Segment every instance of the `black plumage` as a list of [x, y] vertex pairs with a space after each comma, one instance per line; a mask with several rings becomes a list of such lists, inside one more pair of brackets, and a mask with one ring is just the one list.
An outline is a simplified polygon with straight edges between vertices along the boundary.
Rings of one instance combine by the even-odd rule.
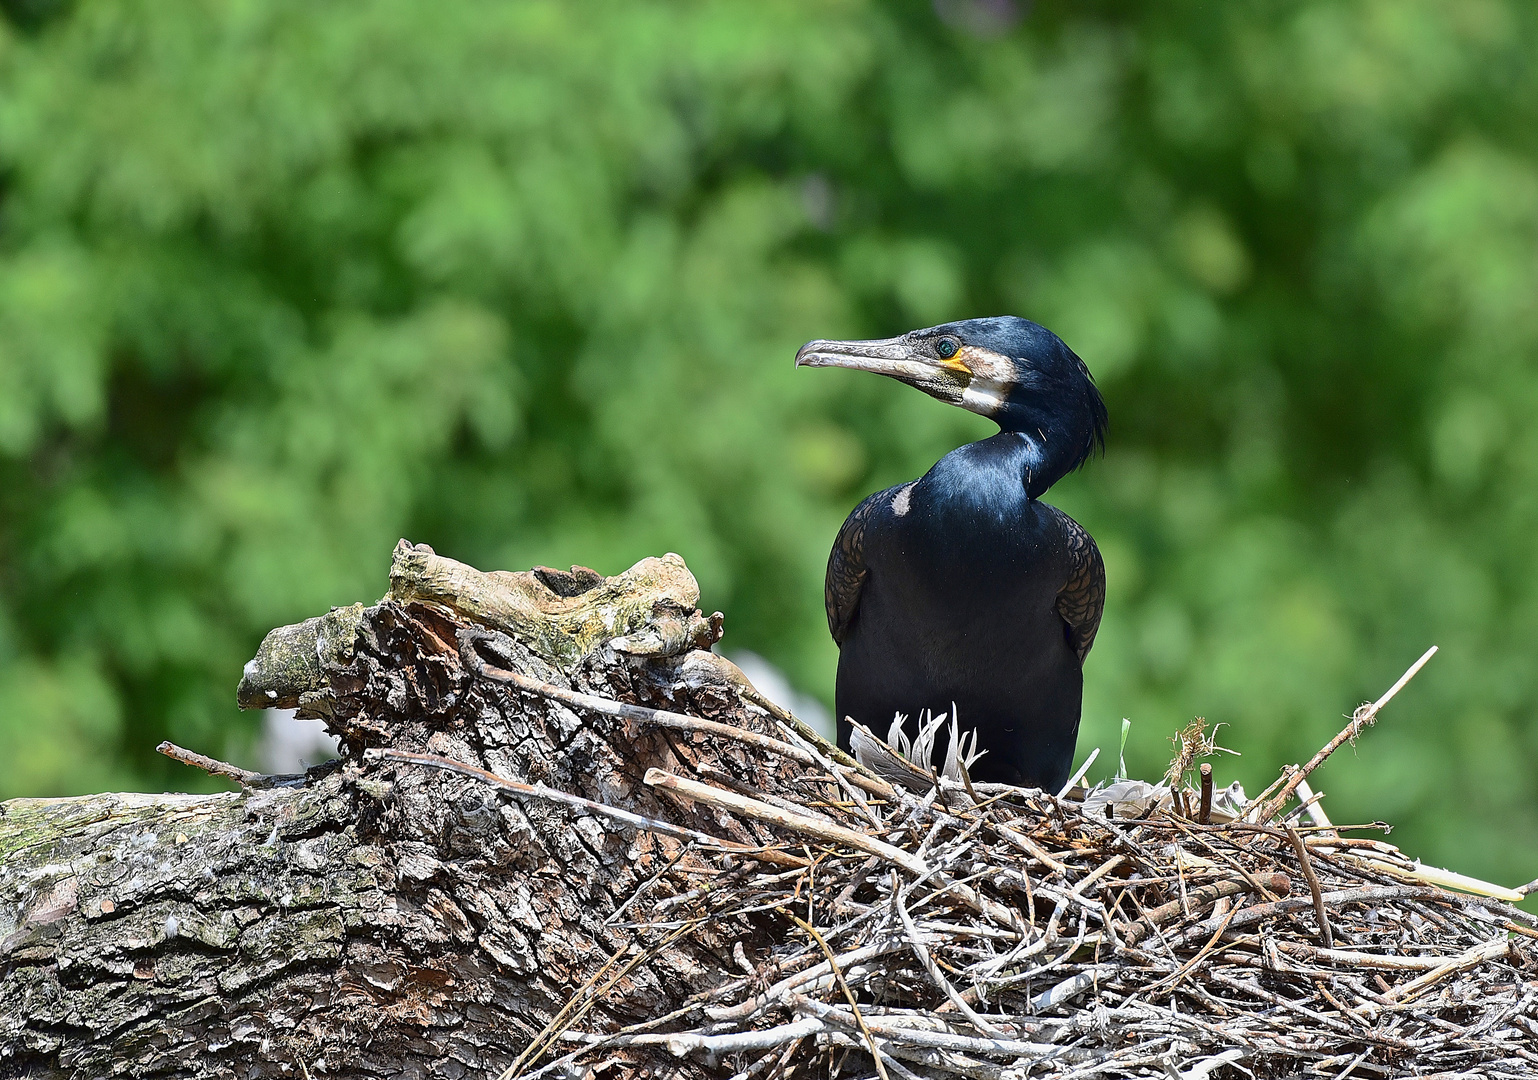
[[1055, 334], [1021, 317], [999, 317], [951, 323], [877, 341], [811, 341], [798, 352], [797, 365], [850, 367], [884, 374], [997, 421], [1000, 433], [948, 453], [920, 479], [870, 495], [849, 515], [834, 544], [825, 581], [829, 627], [841, 650], [836, 694], [840, 747], [849, 748], [850, 717], [884, 736], [896, 713], [906, 714], [910, 737], [921, 713], [957, 710], [962, 730], [977, 729], [979, 747], [989, 752], [972, 768], [972, 777], [1057, 790], [1068, 778], [1080, 719], [1083, 665], [1099, 625], [1105, 598], [1104, 566], [1092, 537], [1072, 518], [1038, 499], [1055, 481], [1084, 462], [1104, 441], [1106, 409], [1085, 365]]

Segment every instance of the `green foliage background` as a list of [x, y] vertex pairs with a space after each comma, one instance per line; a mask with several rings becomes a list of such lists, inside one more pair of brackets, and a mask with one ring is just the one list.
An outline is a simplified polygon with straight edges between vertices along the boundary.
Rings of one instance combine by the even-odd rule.
[[827, 699], [836, 655], [823, 623], [819, 578], [835, 528], [862, 494], [909, 477], [990, 425], [870, 375], [792, 369], [793, 349], [807, 337], [882, 335], [955, 317], [1016, 311], [1053, 326], [1087, 360], [1108, 396], [1110, 452], [1050, 496], [1093, 530], [1109, 564], [1108, 616], [1090, 663], [1082, 753], [1134, 720], [1128, 763], [1143, 776], [1163, 770], [1169, 734], [1196, 713], [1225, 724], [1219, 777], [1256, 785], [1308, 754], [1432, 642], [1443, 651], [1353, 754], [1344, 751], [1321, 776], [1336, 820], [1391, 819], [1406, 847], [1440, 864], [1515, 882], [1538, 875], [1538, 425], [1538, 11], [1517, 0], [1037, 2], [1013, 21], [1003, 0], [751, 0], [322, 4], [303, 0], [10, 0], [0, 38], [0, 796], [195, 783], [152, 755], [159, 738], [237, 754], [254, 729], [232, 704], [237, 674], [267, 628], [383, 592], [389, 549], [403, 535], [485, 568], [582, 562], [612, 574], [643, 555], [678, 550], [728, 619], [728, 646], [758, 650]]

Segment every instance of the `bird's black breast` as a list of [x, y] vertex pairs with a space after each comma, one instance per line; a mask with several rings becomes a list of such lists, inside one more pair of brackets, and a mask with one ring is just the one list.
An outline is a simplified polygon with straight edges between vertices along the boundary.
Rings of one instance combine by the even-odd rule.
[[[956, 706], [962, 729], [976, 728], [987, 755], [973, 769], [974, 777], [1056, 788], [1067, 778], [1077, 732], [1082, 688], [1081, 662], [1094, 628], [1084, 626], [1089, 607], [1097, 624], [1103, 579], [1097, 552], [1086, 570], [1086, 532], [1059, 510], [1026, 496], [1011, 436], [1003, 435], [952, 452], [918, 482], [876, 494], [858, 507], [841, 533], [829, 566], [829, 616], [841, 645], [837, 692], [841, 744], [847, 745], [849, 716], [884, 736], [896, 712], [908, 715], [910, 734], [921, 711], [945, 712]], [[1061, 596], [1077, 578], [1078, 627], [1065, 620]]]

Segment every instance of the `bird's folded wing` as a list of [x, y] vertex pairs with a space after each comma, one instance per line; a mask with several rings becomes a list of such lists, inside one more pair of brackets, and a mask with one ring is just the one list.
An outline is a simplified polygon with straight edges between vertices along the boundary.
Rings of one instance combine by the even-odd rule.
[[1065, 525], [1066, 543], [1071, 567], [1067, 581], [1057, 594], [1056, 609], [1065, 623], [1069, 645], [1082, 663], [1091, 649], [1104, 609], [1106, 582], [1103, 562], [1098, 548], [1090, 534], [1072, 518], [1059, 512]]
[[842, 646], [858, 607], [860, 594], [868, 573], [864, 555], [864, 535], [867, 522], [884, 497], [890, 497], [896, 489], [890, 489], [870, 495], [854, 509], [841, 527], [830, 554], [825, 581], [825, 605], [830, 631], [835, 641]]

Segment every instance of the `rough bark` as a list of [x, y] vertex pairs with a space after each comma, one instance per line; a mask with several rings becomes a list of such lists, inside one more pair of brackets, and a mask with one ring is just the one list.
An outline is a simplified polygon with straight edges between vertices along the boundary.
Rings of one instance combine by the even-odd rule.
[[[731, 946], [740, 939], [751, 953], [769, 931], [753, 914], [690, 933], [630, 925], [640, 912], [666, 908], [666, 880], [618, 920], [612, 917], [668, 860], [693, 858], [674, 840], [540, 799], [511, 797], [473, 779], [405, 763], [365, 761], [363, 751], [380, 747], [434, 754], [751, 845], [770, 840], [769, 833], [668, 800], [641, 781], [649, 768], [687, 769], [760, 792], [788, 791], [804, 766], [728, 742], [584, 713], [470, 674], [461, 657], [461, 633], [474, 626], [498, 631], [477, 646], [499, 666], [582, 691], [684, 711], [779, 735], [737, 670], [707, 650], [721, 626], [695, 609], [699, 590], [678, 557], [650, 560], [611, 580], [581, 569], [488, 575], [402, 543], [387, 598], [273, 632], [241, 681], [244, 704], [293, 704], [325, 718], [344, 746], [339, 762], [222, 795], [111, 795], [0, 804], [0, 1076], [498, 1076], [583, 983], [603, 971], [607, 980], [644, 954], [593, 1006], [588, 1025], [626, 1024], [664, 1012], [735, 973]], [[670, 1075], [693, 1067], [655, 1050], [633, 1054], [610, 1075], [629, 1076], [649, 1062]]]

